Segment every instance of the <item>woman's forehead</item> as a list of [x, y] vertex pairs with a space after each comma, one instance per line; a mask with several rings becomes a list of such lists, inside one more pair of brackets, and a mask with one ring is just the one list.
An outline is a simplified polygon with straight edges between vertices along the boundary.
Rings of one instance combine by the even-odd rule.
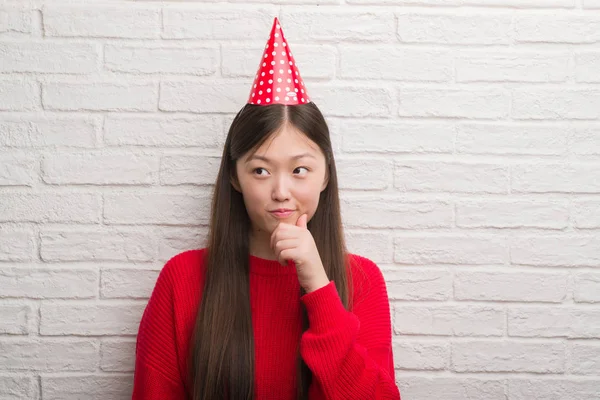
[[287, 125], [281, 129], [270, 137], [256, 149], [250, 152], [244, 158], [248, 161], [254, 159], [274, 161], [278, 160], [281, 161], [296, 160], [302, 158], [310, 158], [317, 159], [325, 158], [319, 146], [306, 135], [300, 131]]

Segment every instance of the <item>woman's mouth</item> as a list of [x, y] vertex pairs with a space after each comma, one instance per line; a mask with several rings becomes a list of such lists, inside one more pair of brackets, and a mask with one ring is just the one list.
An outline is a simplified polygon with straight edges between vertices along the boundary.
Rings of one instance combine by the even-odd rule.
[[277, 218], [284, 218], [288, 217], [293, 214], [294, 210], [273, 210], [275, 211], [270, 211], [271, 214]]

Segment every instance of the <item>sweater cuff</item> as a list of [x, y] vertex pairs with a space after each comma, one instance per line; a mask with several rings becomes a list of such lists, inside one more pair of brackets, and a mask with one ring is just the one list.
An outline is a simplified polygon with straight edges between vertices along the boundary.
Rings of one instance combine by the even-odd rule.
[[337, 291], [334, 281], [330, 281], [327, 285], [312, 292], [302, 296], [301, 299], [306, 308], [309, 322], [309, 329], [314, 332], [324, 332], [333, 327], [337, 329], [342, 322], [347, 318], [348, 311], [345, 309]]

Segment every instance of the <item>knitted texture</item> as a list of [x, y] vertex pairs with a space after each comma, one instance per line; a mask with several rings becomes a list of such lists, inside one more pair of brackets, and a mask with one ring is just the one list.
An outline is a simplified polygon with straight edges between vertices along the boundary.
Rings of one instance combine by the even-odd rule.
[[[350, 254], [354, 292], [352, 311], [348, 311], [343, 307], [334, 282], [302, 297], [294, 264], [283, 266], [277, 261], [250, 256], [250, 297], [255, 348], [255, 399], [295, 400], [297, 388], [296, 353], [299, 344], [302, 357], [313, 373], [313, 382], [309, 390], [309, 398], [313, 400], [328, 399], [401, 399], [396, 385], [391, 342], [391, 326], [389, 304], [385, 282], [379, 269], [371, 260]], [[142, 318], [137, 337], [133, 400], [183, 400], [189, 398], [190, 384], [187, 380], [187, 356], [201, 294], [205, 249], [182, 252], [170, 259], [160, 273]], [[305, 305], [309, 319], [309, 329], [303, 333], [301, 327], [301, 304]]]

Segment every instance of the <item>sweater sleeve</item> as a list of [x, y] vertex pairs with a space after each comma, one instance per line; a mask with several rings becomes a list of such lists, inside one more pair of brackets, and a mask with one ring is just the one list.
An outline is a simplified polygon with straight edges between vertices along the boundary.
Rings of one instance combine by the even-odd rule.
[[170, 274], [171, 260], [165, 266], [160, 273], [141, 320], [136, 341], [136, 351], [134, 380], [132, 400], [182, 400], [186, 398], [184, 387], [179, 370], [178, 365], [175, 338], [175, 330], [173, 312], [173, 293], [172, 278]]
[[309, 321], [309, 327], [302, 336], [300, 344], [301, 355], [313, 374], [313, 384], [310, 389], [311, 397], [331, 400], [344, 399], [379, 399], [400, 400], [400, 394], [396, 384], [391, 341], [391, 325], [388, 296], [383, 275], [374, 263], [367, 282], [368, 289], [359, 298], [355, 298], [355, 305], [352, 312], [347, 311], [343, 305], [333, 281], [324, 287], [305, 295], [301, 298], [306, 307]]

